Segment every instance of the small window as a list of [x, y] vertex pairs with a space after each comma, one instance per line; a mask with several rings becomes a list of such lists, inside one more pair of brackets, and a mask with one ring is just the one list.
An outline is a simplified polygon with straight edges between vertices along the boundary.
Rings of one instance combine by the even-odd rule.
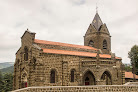
[[34, 56], [33, 58], [33, 64], [37, 63], [36, 62], [36, 58]]
[[50, 83], [55, 83], [55, 70], [52, 70], [50, 76]]
[[74, 82], [74, 76], [75, 70], [71, 70], [71, 82]]
[[17, 63], [18, 64], [16, 64], [18, 69], [19, 69], [19, 65], [20, 61], [18, 58]]
[[24, 55], [24, 60], [27, 61], [28, 59], [28, 48], [26, 46], [24, 49], [25, 54]]
[[90, 40], [88, 45], [92, 47], [94, 47], [94, 42], [91, 40]]
[[119, 77], [118, 70], [117, 71], [117, 79]]
[[107, 41], [105, 39], [103, 42], [103, 49], [107, 49]]
[[36, 63], [36, 59], [37, 58], [33, 57], [33, 67], [35, 70]]

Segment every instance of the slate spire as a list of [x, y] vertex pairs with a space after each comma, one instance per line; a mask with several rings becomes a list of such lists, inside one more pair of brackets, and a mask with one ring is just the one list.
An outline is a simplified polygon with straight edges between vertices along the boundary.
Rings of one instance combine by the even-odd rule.
[[99, 29], [101, 26], [102, 25], [103, 25], [102, 21], [97, 11], [95, 15], [95, 16], [92, 22], [92, 25], [97, 29], [95, 30], [99, 31]]

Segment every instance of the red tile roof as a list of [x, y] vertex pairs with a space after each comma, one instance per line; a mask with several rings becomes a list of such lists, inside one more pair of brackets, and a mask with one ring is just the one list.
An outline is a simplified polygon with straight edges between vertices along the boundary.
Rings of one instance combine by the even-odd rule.
[[57, 42], [48, 41], [35, 39], [34, 42], [37, 43], [44, 44], [57, 45], [61, 46], [72, 47], [85, 49], [98, 50], [98, 49], [92, 47], [79, 45], [70, 44]]
[[138, 75], [136, 75], [135, 74], [133, 75], [133, 73], [131, 72], [125, 72], [125, 78], [129, 78], [133, 79], [135, 77], [133, 76], [135, 75], [136, 80], [137, 78], [138, 80]]
[[44, 47], [43, 52], [46, 53], [50, 53], [59, 54], [72, 55], [83, 56], [92, 57], [96, 57], [97, 53], [93, 53], [85, 52], [71, 51], [62, 50], [50, 49], [45, 49]]
[[122, 59], [123, 58], [117, 57], [114, 58], [118, 59]]
[[102, 58], [111, 58], [111, 55], [105, 54], [100, 54], [98, 55]]
[[[60, 54], [69, 55], [83, 56], [90, 57], [96, 57], [97, 53], [84, 52], [72, 51], [63, 50], [49, 49], [43, 48], [43, 52], [46, 53]], [[105, 54], [100, 54], [98, 55], [102, 58], [111, 58], [111, 55]]]
[[[84, 52], [74, 51], [60, 50], [53, 49], [49, 49], [43, 48], [43, 52], [46, 53], [62, 54], [71, 55], [83, 56], [92, 57], [96, 57], [97, 53]], [[70, 44], [57, 42], [48, 41], [35, 39], [34, 42], [36, 43], [45, 44], [56, 45], [70, 47], [79, 48], [86, 49], [95, 50], [99, 50], [97, 49], [92, 47], [79, 45]], [[105, 54], [100, 54], [98, 55], [102, 58], [111, 58], [111, 55]], [[122, 58], [116, 57], [116, 59], [120, 59]]]

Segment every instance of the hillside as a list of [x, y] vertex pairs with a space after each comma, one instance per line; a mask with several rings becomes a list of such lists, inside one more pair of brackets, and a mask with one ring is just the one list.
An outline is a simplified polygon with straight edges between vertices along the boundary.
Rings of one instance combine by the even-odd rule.
[[14, 66], [11, 66], [6, 68], [0, 69], [0, 71], [3, 73], [1, 74], [9, 73], [13, 73], [14, 69]]
[[0, 63], [0, 69], [6, 68], [14, 65], [14, 62], [3, 62], [5, 63]]

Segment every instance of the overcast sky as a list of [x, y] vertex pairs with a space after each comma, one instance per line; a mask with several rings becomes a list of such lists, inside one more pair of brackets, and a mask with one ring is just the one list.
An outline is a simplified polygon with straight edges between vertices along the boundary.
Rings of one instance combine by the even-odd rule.
[[136, 44], [138, 45], [138, 0], [0, 0], [0, 55], [0, 62], [14, 62], [15, 60], [15, 54], [21, 45], [21, 41], [20, 37], [21, 37], [27, 28], [32, 32], [36, 32], [36, 39], [40, 39], [45, 40], [61, 42], [73, 44], [83, 45], [84, 41], [83, 42], [83, 37], [89, 25], [92, 21], [96, 12], [96, 3], [98, 3], [98, 12], [102, 20], [107, 26], [112, 37], [111, 43], [112, 51], [112, 52], [116, 53], [116, 56], [122, 57], [123, 64], [124, 63], [130, 63], [130, 60], [126, 57], [128, 57], [128, 52], [132, 46]]

